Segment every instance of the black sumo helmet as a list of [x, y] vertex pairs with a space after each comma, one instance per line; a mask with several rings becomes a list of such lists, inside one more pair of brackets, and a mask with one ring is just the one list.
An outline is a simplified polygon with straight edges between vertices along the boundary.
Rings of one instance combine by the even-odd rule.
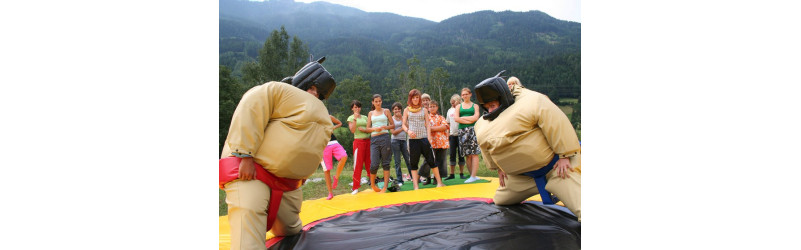
[[[475, 86], [475, 92], [477, 100], [480, 105], [479, 106], [483, 114], [482, 117], [487, 120], [491, 121], [506, 109], [514, 103], [514, 98], [505, 80], [501, 76], [505, 71], [505, 69], [493, 77], [484, 80]], [[495, 100], [499, 101], [499, 107], [492, 112], [488, 112], [482, 105]]]
[[310, 62], [296, 72], [295, 76], [287, 77], [281, 80], [282, 82], [289, 83], [305, 91], [312, 86], [316, 86], [318, 95], [320, 100], [327, 99], [333, 92], [336, 86], [336, 83], [332, 75], [320, 64], [325, 60], [325, 56], [315, 61]]

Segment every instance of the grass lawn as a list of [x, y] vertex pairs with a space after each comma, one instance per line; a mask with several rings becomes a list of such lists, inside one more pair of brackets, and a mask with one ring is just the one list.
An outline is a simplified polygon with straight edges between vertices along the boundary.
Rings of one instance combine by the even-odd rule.
[[[303, 200], [317, 199], [327, 197], [328, 193], [324, 179], [324, 173], [321, 166], [320, 166], [302, 188], [303, 192]], [[337, 188], [333, 191], [334, 195], [350, 193], [353, 174], [353, 162], [349, 156], [348, 161], [342, 171]], [[496, 171], [492, 171], [487, 169], [483, 162], [483, 158], [479, 158], [479, 168], [477, 172], [477, 176], [494, 177], [498, 176]], [[225, 192], [219, 188], [219, 216], [227, 215], [227, 205], [225, 202]], [[458, 175], [459, 171], [457, 164], [456, 169], [456, 179], [445, 182], [447, 186], [450, 182], [455, 182], [460, 180]], [[369, 184], [362, 184], [359, 192], [370, 189]], [[390, 171], [392, 176], [395, 177], [394, 160], [390, 164], [391, 168]], [[402, 190], [413, 187], [411, 182], [405, 182]], [[405, 163], [401, 162], [402, 169], [403, 173], [407, 173]], [[383, 173], [379, 170], [378, 178], [383, 178]], [[465, 166], [465, 175], [469, 176], [469, 171]], [[434, 185], [421, 186], [420, 188], [434, 187]], [[366, 177], [364, 170], [362, 170], [362, 176]], [[333, 169], [331, 174], [334, 175], [335, 169]], [[335, 166], [338, 163], [334, 162]], [[419, 161], [422, 163], [422, 159]]]

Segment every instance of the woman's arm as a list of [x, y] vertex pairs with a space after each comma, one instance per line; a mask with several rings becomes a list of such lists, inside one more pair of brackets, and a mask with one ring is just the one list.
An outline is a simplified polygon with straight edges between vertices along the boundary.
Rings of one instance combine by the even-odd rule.
[[372, 132], [375, 130], [373, 129], [372, 128], [372, 124], [371, 120], [372, 112], [373, 111], [368, 112], [367, 123], [366, 129], [367, 127], [367, 132]]
[[335, 117], [331, 115], [329, 115], [333, 124], [334, 124], [333, 130], [334, 128], [334, 130], [342, 126], [342, 124], [340, 120], [339, 120]]
[[349, 125], [349, 129], [351, 132], [351, 133], [355, 134], [356, 124], [355, 118], [353, 121], [349, 121], [348, 123]]
[[388, 129], [386, 130], [391, 130], [395, 128], [395, 126], [394, 121], [390, 115], [389, 109], [383, 109], [385, 115], [388, 119], [387, 124], [389, 124], [385, 126], [381, 129], [383, 130]]
[[[404, 131], [403, 126], [401, 126], [403, 125], [395, 127], [393, 130], [391, 130], [392, 135], [398, 135], [399, 133]], [[394, 125], [394, 117], [393, 119], [393, 127]], [[401, 117], [402, 122], [403, 121], [403, 117]]]
[[412, 131], [409, 130], [408, 117], [408, 106], [403, 112], [402, 125], [402, 129], [407, 132], [409, 140], [410, 139], [416, 139], [416, 134]]
[[477, 104], [473, 103], [474, 113], [472, 116], [464, 117], [461, 119], [467, 122], [462, 124], [471, 124], [476, 122], [480, 116], [479, 108]]
[[428, 138], [432, 138], [431, 131], [431, 126], [429, 126], [429, 122], [430, 122], [429, 118], [429, 114], [427, 110], [423, 109], [424, 111], [423, 116], [424, 114], [424, 122], [426, 129], [426, 131]]
[[[448, 130], [449, 126], [445, 120], [444, 119], [435, 119], [441, 122], [438, 123], [440, 124], [435, 124], [431, 129], [432, 132], [437, 132], [444, 131]], [[438, 115], [434, 116], [436, 117], [440, 116]]]

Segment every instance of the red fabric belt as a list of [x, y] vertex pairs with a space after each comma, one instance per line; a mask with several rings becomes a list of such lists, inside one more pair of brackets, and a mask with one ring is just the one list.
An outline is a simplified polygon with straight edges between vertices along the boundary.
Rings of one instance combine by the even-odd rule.
[[[283, 192], [296, 190], [302, 186], [303, 180], [278, 177], [264, 169], [262, 166], [254, 162], [256, 173], [256, 179], [261, 181], [269, 187], [270, 187], [271, 191], [268, 208], [267, 231], [270, 231], [276, 218], [280, 203], [282, 198]], [[235, 157], [227, 157], [219, 160], [219, 170], [220, 188], [223, 189], [225, 184], [234, 180], [238, 179], [239, 169], [239, 165], [242, 159]]]

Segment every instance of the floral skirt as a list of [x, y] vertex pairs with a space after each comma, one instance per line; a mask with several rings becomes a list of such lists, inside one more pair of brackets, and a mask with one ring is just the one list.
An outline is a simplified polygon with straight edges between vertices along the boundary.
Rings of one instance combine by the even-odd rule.
[[481, 154], [481, 152], [477, 142], [475, 131], [473, 126], [465, 128], [459, 129], [459, 148], [463, 156], [472, 155], [477, 155]]

